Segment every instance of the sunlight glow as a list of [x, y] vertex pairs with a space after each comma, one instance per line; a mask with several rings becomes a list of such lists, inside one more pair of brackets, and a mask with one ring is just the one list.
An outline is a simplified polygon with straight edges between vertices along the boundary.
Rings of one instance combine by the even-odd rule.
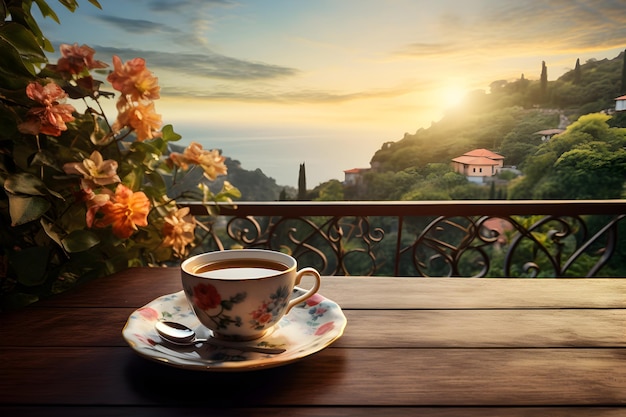
[[457, 107], [461, 105], [467, 93], [467, 89], [463, 87], [461, 83], [455, 83], [449, 84], [443, 87], [440, 92], [440, 98], [441, 106], [446, 109], [451, 109]]

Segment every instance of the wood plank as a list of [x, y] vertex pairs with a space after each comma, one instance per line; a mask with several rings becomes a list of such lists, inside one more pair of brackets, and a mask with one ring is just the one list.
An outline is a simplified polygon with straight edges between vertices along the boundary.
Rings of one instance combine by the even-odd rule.
[[124, 406], [152, 405], [173, 406], [184, 403], [190, 406], [227, 407], [236, 404], [241, 407], [277, 406], [399, 406], [403, 407], [474, 406], [618, 406], [626, 404], [626, 349], [386, 349], [366, 349], [330, 348], [302, 361], [283, 367], [254, 372], [228, 373], [191, 372], [150, 362], [135, 355], [128, 348], [51, 348], [45, 349], [15, 348], [0, 348], [0, 404], [61, 405], [66, 404]]
[[344, 335], [335, 345], [343, 347], [409, 348], [407, 347], [462, 347], [466, 348], [495, 347], [626, 347], [626, 332], [623, 327], [626, 322], [626, 310], [605, 310], [578, 309], [570, 310], [555, 309], [555, 310], [407, 310], [396, 311], [350, 310], [345, 312], [348, 322]]
[[[626, 333], [623, 329], [626, 321], [626, 310], [614, 309], [560, 309], [538, 310], [345, 310], [348, 324], [343, 337], [334, 345], [340, 347], [366, 347], [379, 348], [412, 347], [626, 347]], [[0, 346], [11, 347], [32, 347], [127, 346], [121, 335], [121, 330], [134, 308], [39, 308], [25, 310], [18, 313], [0, 315], [0, 327], [2, 331]], [[11, 325], [15, 319], [19, 319], [20, 326]]]
[[143, 417], [182, 416], [191, 417], [196, 416], [200, 417], [213, 416], [248, 417], [286, 416], [291, 417], [336, 417], [340, 415], [344, 417], [456, 417], [523, 417], [536, 416], [565, 417], [623, 417], [626, 413], [626, 408], [616, 407], [474, 407], [467, 408], [456, 407], [343, 407], [339, 410], [335, 408], [323, 407], [258, 408], [242, 408], [186, 407], [180, 405], [172, 407], [147, 407], [143, 408], [127, 407], [86, 407], [51, 406], [0, 407], [0, 414], [6, 416], [35, 417], [49, 416], [82, 417], [86, 416], [95, 417]]
[[353, 309], [427, 309], [548, 308], [626, 308], [626, 279], [513, 279], [491, 278], [393, 278], [371, 277], [330, 277], [324, 281], [320, 292], [337, 302], [344, 308]]
[[[337, 302], [345, 309], [371, 309], [462, 308], [466, 309], [475, 308], [626, 308], [626, 279], [618, 278], [570, 279], [509, 279], [487, 278], [420, 278], [356, 277], [324, 277], [320, 293]], [[139, 307], [162, 295], [182, 290], [178, 268], [133, 268], [95, 281], [50, 299], [37, 303], [36, 307], [54, 306], [65, 307]]]

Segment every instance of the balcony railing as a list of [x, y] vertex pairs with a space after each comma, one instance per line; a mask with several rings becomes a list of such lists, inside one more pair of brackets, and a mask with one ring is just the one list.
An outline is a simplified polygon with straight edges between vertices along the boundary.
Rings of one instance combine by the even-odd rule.
[[326, 275], [353, 275], [487, 277], [588, 277], [626, 276], [626, 200], [524, 201], [489, 201], [403, 202], [282, 202], [238, 203], [236, 207], [222, 206], [218, 216], [209, 217], [201, 204], [188, 203], [192, 212], [203, 221], [203, 245], [195, 248], [194, 252], [246, 247], [285, 251], [296, 257], [302, 266], [313, 266]]

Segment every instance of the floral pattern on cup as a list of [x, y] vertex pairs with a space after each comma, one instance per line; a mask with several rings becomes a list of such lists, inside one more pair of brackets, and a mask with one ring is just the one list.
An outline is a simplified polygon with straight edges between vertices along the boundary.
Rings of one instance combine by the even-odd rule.
[[243, 302], [247, 296], [247, 293], [243, 292], [238, 293], [226, 299], [225, 300], [213, 285], [205, 283], [201, 283], [194, 286], [191, 294], [197, 307], [201, 309], [209, 319], [215, 323], [218, 329], [225, 329], [231, 325], [241, 327], [243, 323], [242, 317], [237, 316], [233, 317], [226, 313], [232, 309], [233, 305]]
[[255, 310], [250, 313], [251, 317], [250, 323], [253, 328], [257, 330], [262, 330], [267, 327], [268, 324], [273, 324], [279, 315], [286, 307], [290, 298], [290, 293], [289, 288], [285, 286], [280, 286], [274, 293], [270, 295], [269, 300], [265, 301]]

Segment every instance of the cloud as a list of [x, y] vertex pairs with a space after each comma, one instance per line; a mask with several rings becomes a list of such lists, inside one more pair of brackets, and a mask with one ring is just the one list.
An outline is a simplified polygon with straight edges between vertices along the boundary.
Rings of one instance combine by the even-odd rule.
[[179, 29], [165, 25], [159, 22], [137, 19], [131, 19], [108, 15], [98, 15], [94, 18], [123, 31], [136, 34], [167, 33], [173, 34], [182, 33]]
[[146, 59], [150, 68], [154, 71], [159, 68], [173, 71], [181, 75], [188, 75], [211, 79], [217, 79], [234, 81], [267, 80], [296, 76], [299, 72], [297, 69], [293, 68], [244, 60], [226, 56], [207, 50], [202, 53], [178, 53], [115, 48], [97, 45], [96, 49], [101, 53], [120, 56], [124, 61], [139, 56]]
[[326, 104], [341, 103], [359, 100], [387, 98], [393, 98], [414, 92], [415, 86], [403, 86], [386, 89], [373, 89], [347, 93], [313, 89], [292, 91], [279, 91], [269, 88], [253, 88], [249, 87], [239, 88], [229, 85], [222, 85], [204, 89], [200, 88], [186, 89], [178, 87], [161, 87], [163, 96], [180, 97], [187, 97], [214, 100], [231, 100], [247, 102], [257, 102], [283, 104]]
[[426, 41], [428, 33], [424, 33], [419, 39], [398, 49], [393, 55], [404, 57], [423, 58], [443, 57], [448, 56], [452, 58], [472, 54], [482, 54], [494, 56], [509, 56], [514, 51], [515, 55], [562, 54], [577, 51], [599, 51], [618, 48], [626, 44], [626, 17], [623, 0], [553, 0], [547, 1], [530, 0], [514, 2], [496, 2], [484, 6], [484, 9], [470, 15], [465, 14], [460, 11], [448, 10], [440, 14], [436, 31], [442, 36], [436, 36], [440, 41], [436, 43]]
[[236, 4], [232, 1], [228, 0], [153, 0], [148, 3], [148, 7], [151, 11], [168, 13], [173, 12], [179, 12], [185, 9], [196, 9], [207, 6], [227, 6]]

